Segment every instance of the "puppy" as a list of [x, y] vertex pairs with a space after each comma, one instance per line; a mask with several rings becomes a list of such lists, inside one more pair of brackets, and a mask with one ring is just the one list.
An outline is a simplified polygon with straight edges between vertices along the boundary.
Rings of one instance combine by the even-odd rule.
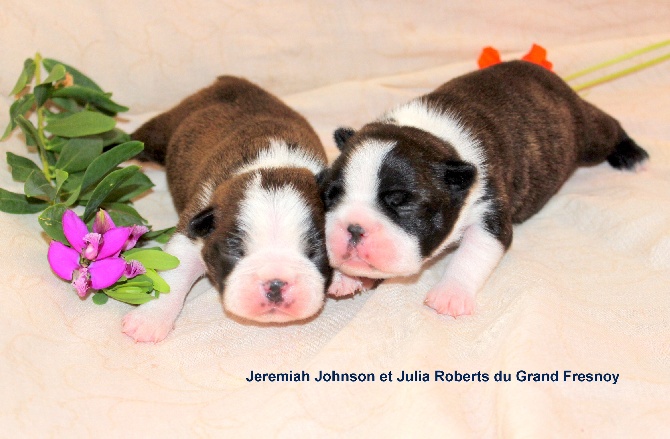
[[272, 95], [244, 79], [223, 76], [210, 86], [187, 98], [174, 108], [152, 119], [138, 129], [131, 137], [146, 143], [142, 158], [165, 164], [168, 184], [179, 218], [176, 232], [164, 249], [181, 260], [178, 267], [162, 274], [171, 288], [170, 293], [138, 307], [126, 315], [123, 321], [123, 331], [137, 341], [157, 342], [163, 339], [171, 329], [193, 284], [205, 274], [222, 295], [223, 306], [229, 312], [246, 319], [262, 322], [283, 322], [307, 319], [320, 311], [325, 299], [324, 290], [332, 274], [327, 258], [324, 233], [324, 210], [315, 176], [326, 167], [326, 155], [318, 137], [305, 119]]
[[[382, 279], [418, 273], [424, 263], [452, 245], [458, 244], [441, 279], [428, 293], [425, 302], [439, 313], [454, 316], [472, 313], [476, 295], [512, 243], [512, 224], [525, 221], [540, 209], [578, 167], [595, 165], [606, 160], [617, 169], [633, 169], [648, 158], [648, 154], [631, 140], [617, 121], [582, 99], [560, 77], [541, 67], [521, 60], [500, 64], [456, 78], [433, 91], [393, 110], [357, 131], [343, 127], [335, 132], [335, 140], [342, 152], [327, 173], [320, 178], [326, 210], [326, 244], [331, 266], [347, 275]], [[353, 289], [339, 288], [328, 293], [340, 295], [353, 293]]]

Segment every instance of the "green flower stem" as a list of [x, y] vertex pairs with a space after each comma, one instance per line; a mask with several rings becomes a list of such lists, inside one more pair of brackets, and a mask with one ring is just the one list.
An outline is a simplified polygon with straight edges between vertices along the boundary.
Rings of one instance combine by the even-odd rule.
[[624, 69], [618, 71], [594, 80], [583, 83], [572, 87], [574, 91], [579, 91], [605, 82], [627, 75], [670, 59], [670, 54], [666, 54], [643, 63]]
[[[44, 116], [43, 112], [44, 108], [41, 106], [37, 108], [37, 126], [38, 136], [40, 140], [37, 144], [38, 151], [41, 159], [44, 174], [48, 182], [51, 182], [52, 178], [45, 150], [42, 145], [46, 145], [47, 141], [44, 132]], [[35, 56], [34, 63], [35, 61], [35, 79], [37, 85], [41, 84], [41, 68], [42, 58], [39, 52]]]
[[666, 40], [661, 42], [630, 52], [610, 60], [598, 64], [567, 76], [563, 78], [566, 82], [586, 75], [593, 72], [630, 59], [645, 53], [670, 45], [670, 40]]

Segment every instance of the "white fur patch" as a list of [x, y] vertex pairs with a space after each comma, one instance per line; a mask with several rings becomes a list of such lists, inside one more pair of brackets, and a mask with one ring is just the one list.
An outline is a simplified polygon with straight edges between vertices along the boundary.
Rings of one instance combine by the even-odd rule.
[[466, 128], [455, 114], [441, 111], [430, 107], [420, 99], [417, 99], [387, 112], [380, 120], [386, 123], [417, 128], [427, 132], [449, 143], [457, 152], [461, 159], [474, 165], [477, 169], [477, 178], [471, 189], [467, 198], [461, 209], [459, 216], [451, 232], [429, 257], [437, 255], [448, 246], [458, 241], [468, 226], [481, 223], [483, 216], [490, 208], [489, 203], [476, 203], [483, 197], [487, 175], [486, 161], [481, 144]]
[[289, 185], [278, 188], [266, 189], [261, 186], [261, 176], [258, 172], [251, 181], [246, 191], [244, 199], [240, 206], [238, 220], [242, 229], [247, 235], [246, 245], [248, 254], [266, 247], [289, 249], [302, 253], [307, 233], [312, 226], [310, 210], [301, 194], [294, 188]]
[[238, 169], [235, 173], [237, 175], [262, 169], [273, 168], [306, 168], [315, 175], [325, 167], [323, 162], [302, 149], [295, 148], [291, 149], [283, 140], [273, 138], [269, 140], [269, 147], [259, 152], [257, 158], [251, 162]]

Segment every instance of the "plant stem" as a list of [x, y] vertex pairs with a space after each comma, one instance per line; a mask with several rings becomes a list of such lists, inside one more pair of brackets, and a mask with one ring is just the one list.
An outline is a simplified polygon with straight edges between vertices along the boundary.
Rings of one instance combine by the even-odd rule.
[[[41, 160], [44, 174], [48, 182], [51, 182], [52, 178], [49, 168], [49, 163], [46, 154], [45, 146], [47, 142], [44, 132], [44, 121], [43, 106], [39, 106], [36, 110], [37, 114], [37, 128], [39, 140], [37, 143], [38, 150]], [[35, 63], [35, 75], [36, 85], [41, 84], [41, 78], [42, 58], [40, 53], [38, 51], [35, 55], [34, 61]]]
[[645, 53], [670, 45], [670, 40], [666, 40], [622, 55], [615, 58], [590, 67], [567, 76], [563, 78], [566, 82], [588, 74], [601, 69], [632, 58]]
[[594, 80], [573, 86], [573, 90], [578, 91], [612, 80], [643, 69], [667, 60], [670, 60], [670, 54], [666, 54], [643, 63], [624, 69], [618, 71]]

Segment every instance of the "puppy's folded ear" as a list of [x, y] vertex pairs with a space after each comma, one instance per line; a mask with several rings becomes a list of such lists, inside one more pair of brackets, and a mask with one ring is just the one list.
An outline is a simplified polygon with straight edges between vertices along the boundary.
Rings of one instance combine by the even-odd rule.
[[348, 127], [341, 127], [336, 129], [333, 135], [337, 147], [341, 152], [345, 145], [347, 140], [355, 134], [355, 129]]
[[209, 235], [215, 228], [214, 208], [209, 207], [194, 216], [188, 224], [188, 237], [192, 239], [199, 238], [203, 238]]
[[456, 193], [461, 194], [467, 191], [471, 187], [475, 180], [477, 173], [476, 167], [472, 164], [466, 162], [454, 160], [455, 161], [448, 161], [441, 164], [441, 171], [443, 179], [452, 191]]

